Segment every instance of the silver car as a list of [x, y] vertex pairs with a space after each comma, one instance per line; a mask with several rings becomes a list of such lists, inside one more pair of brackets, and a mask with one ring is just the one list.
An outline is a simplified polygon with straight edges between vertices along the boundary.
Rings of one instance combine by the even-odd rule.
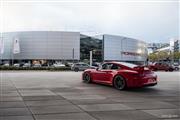
[[12, 66], [16, 67], [20, 67], [20, 64], [17, 63]]
[[32, 66], [35, 68], [41, 67], [41, 64], [37, 63]]
[[26, 63], [21, 67], [26, 68], [27, 67], [31, 67], [31, 64], [30, 63]]
[[76, 71], [74, 72], [83, 71], [87, 69], [94, 69], [96, 68], [85, 63], [76, 63], [72, 65], [71, 70]]
[[180, 67], [179, 63], [175, 63], [172, 65], [175, 71], [179, 71]]

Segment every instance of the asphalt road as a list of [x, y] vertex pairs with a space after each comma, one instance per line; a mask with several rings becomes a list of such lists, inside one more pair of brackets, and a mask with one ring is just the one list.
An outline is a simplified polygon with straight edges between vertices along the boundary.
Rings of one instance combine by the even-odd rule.
[[0, 120], [180, 120], [180, 72], [157, 72], [159, 80], [158, 85], [153, 87], [134, 89], [130, 89], [123, 91], [118, 91], [112, 87], [103, 85], [95, 84], [86, 84], [81, 81], [81, 72], [63, 72], [19, 71], [18, 72], [14, 71], [4, 71], [0, 73], [1, 77], [0, 88], [1, 92], [0, 97]]

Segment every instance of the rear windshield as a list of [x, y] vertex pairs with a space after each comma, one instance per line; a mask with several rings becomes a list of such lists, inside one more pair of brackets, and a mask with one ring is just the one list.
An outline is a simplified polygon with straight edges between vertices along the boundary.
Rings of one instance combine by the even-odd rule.
[[124, 62], [118, 62], [118, 63], [128, 67], [131, 68], [137, 67], [138, 65], [130, 63]]

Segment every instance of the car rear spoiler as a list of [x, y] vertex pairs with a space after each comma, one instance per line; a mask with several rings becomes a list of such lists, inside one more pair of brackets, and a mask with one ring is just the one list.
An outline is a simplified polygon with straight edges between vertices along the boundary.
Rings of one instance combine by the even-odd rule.
[[141, 66], [137, 66], [133, 68], [139, 72], [139, 73], [143, 73], [145, 71], [149, 71], [149, 68], [148, 67], [144, 65], [139, 65]]

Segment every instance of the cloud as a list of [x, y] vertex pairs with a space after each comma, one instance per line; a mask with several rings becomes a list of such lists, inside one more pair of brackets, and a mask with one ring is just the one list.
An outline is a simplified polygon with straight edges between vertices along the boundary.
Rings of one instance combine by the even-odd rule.
[[169, 38], [174, 37], [178, 37], [178, 26], [179, 28], [178, 19], [178, 2], [111, 2], [106, 2], [26, 2], [5, 2], [1, 8], [1, 17], [0, 21], [3, 26], [3, 30], [0, 31], [15, 31], [44, 30], [79, 31], [86, 34], [94, 34], [101, 33], [121, 35], [135, 38], [140, 39], [147, 41], [157, 41], [159, 42], [168, 41]]

